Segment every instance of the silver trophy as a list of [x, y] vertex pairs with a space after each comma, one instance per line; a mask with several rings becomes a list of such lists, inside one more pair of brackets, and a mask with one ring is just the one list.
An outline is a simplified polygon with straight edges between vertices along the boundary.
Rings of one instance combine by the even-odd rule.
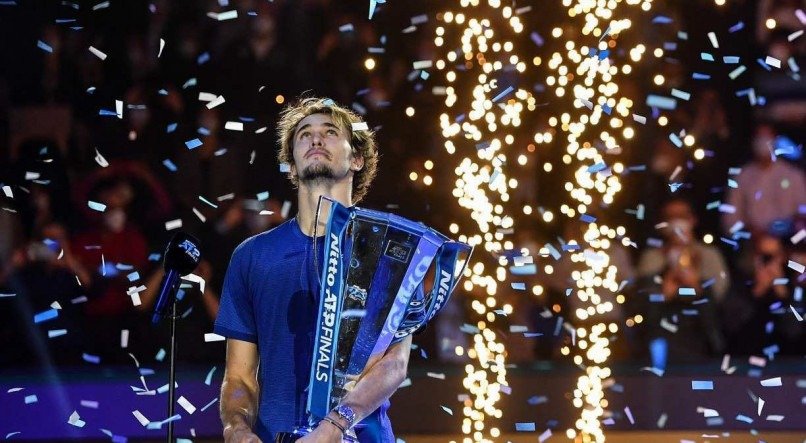
[[[320, 197], [316, 220], [324, 207], [330, 207], [325, 239], [319, 310], [307, 402], [307, 424], [291, 431], [277, 433], [275, 443], [292, 442], [312, 431], [313, 427], [335, 407], [358, 379], [371, 359], [381, 357], [392, 343], [422, 328], [445, 304], [469, 262], [472, 246], [454, 241], [426, 226], [392, 214], [355, 207], [348, 208], [329, 198]], [[345, 442], [358, 442], [352, 429], [344, 437]], [[423, 287], [430, 276], [434, 275], [432, 288]]]

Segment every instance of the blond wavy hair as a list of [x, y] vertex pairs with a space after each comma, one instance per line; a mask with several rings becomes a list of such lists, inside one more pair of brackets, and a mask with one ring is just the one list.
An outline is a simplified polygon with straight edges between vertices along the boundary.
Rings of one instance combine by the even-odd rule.
[[[354, 173], [352, 192], [352, 199], [354, 204], [359, 202], [365, 197], [376, 174], [379, 157], [374, 132], [370, 130], [362, 130], [356, 131], [352, 129], [354, 123], [363, 123], [364, 121], [359, 115], [327, 98], [309, 97], [301, 98], [285, 107], [281, 113], [277, 128], [279, 140], [279, 147], [277, 158], [280, 164], [294, 165], [293, 154], [293, 137], [299, 123], [305, 118], [313, 114], [325, 114], [330, 116], [334, 123], [348, 134], [354, 156], [361, 156], [365, 163], [362, 169]], [[299, 184], [299, 177], [289, 169], [288, 177], [296, 189]]]

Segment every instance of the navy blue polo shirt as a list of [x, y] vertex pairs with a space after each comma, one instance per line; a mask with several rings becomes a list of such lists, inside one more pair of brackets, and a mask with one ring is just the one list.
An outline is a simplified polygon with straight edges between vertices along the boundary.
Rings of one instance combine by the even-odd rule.
[[[273, 442], [276, 432], [291, 431], [296, 426], [305, 424], [305, 412], [315, 336], [315, 320], [318, 314], [319, 282], [317, 271], [322, 269], [324, 244], [324, 237], [319, 237], [316, 242], [318, 266], [314, 267], [313, 238], [302, 233], [295, 217], [271, 230], [248, 238], [235, 249], [226, 274], [214, 331], [224, 337], [257, 343], [259, 355], [258, 381], [260, 389], [258, 415], [253, 431], [265, 442]], [[363, 420], [356, 430], [360, 443], [395, 442], [387, 412], [390, 405], [388, 399], [375, 411]]]

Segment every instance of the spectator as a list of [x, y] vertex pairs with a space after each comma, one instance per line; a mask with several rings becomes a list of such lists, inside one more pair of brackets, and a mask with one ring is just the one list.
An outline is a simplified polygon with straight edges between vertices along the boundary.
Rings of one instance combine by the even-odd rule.
[[654, 366], [663, 369], [667, 362], [695, 361], [704, 357], [722, 352], [724, 345], [715, 314], [715, 305], [724, 299], [729, 285], [729, 276], [725, 261], [717, 249], [699, 242], [693, 234], [697, 221], [689, 203], [681, 198], [673, 198], [663, 206], [661, 227], [664, 238], [662, 246], [646, 250], [638, 261], [639, 295], [648, 297], [650, 302], [646, 308], [648, 336]]
[[761, 355], [772, 346], [776, 346], [784, 353], [801, 354], [803, 349], [801, 339], [803, 332], [802, 323], [798, 322], [790, 309], [798, 309], [802, 312], [802, 300], [797, 300], [794, 296], [794, 289], [798, 284], [796, 278], [787, 278], [787, 253], [781, 240], [769, 234], [763, 234], [754, 241], [752, 278], [737, 280], [727, 302], [723, 313], [725, 329], [728, 336], [728, 353], [743, 355]]
[[806, 184], [801, 170], [774, 155], [773, 148], [777, 134], [774, 128], [768, 124], [761, 124], [756, 127], [752, 144], [754, 159], [750, 164], [744, 167], [736, 179], [737, 187], [729, 190], [727, 201], [735, 210], [724, 214], [722, 221], [723, 229], [729, 231], [740, 221], [754, 238], [766, 232], [779, 236], [784, 236], [791, 233], [793, 220], [798, 213], [800, 206], [806, 204]]

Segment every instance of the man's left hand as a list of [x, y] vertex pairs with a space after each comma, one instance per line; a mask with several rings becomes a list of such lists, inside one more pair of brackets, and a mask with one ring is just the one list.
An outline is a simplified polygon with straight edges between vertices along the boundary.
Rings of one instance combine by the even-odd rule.
[[297, 443], [342, 443], [343, 440], [341, 431], [331, 424], [323, 421], [310, 433], [297, 440]]

